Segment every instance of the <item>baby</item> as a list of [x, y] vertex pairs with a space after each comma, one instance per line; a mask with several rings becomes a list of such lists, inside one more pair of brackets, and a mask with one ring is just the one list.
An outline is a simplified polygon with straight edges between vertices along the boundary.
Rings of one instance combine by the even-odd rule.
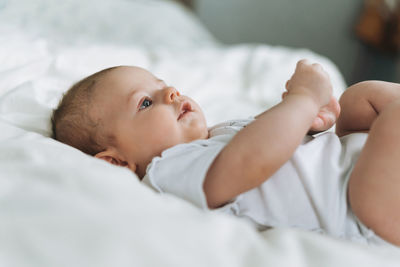
[[[206, 209], [214, 209], [247, 219], [260, 229], [275, 227], [294, 227], [327, 234], [341, 238], [367, 243], [400, 245], [400, 89], [400, 85], [386, 82], [370, 81], [356, 84], [347, 89], [338, 102], [332, 95], [332, 87], [328, 76], [320, 65], [303, 60], [298, 62], [295, 72], [286, 85], [286, 90], [280, 103], [252, 119], [231, 121], [207, 128], [206, 120], [198, 104], [144, 69], [136, 67], [122, 66], [102, 70], [78, 82], [66, 93], [52, 116], [53, 134], [55, 139], [77, 148], [86, 153], [116, 165], [130, 168], [145, 183], [157, 191], [171, 193]], [[336, 133], [326, 132], [314, 136], [310, 135], [329, 129], [336, 121]]]

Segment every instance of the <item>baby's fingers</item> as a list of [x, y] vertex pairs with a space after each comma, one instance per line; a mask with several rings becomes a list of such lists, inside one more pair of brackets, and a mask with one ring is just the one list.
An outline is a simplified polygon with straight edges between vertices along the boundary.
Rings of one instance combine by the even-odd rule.
[[296, 65], [296, 68], [300, 68], [306, 65], [311, 65], [310, 61], [306, 59], [301, 59], [303, 60], [299, 60]]
[[295, 72], [298, 71], [298, 72], [305, 71], [312, 71], [317, 72], [326, 73], [322, 66], [318, 63], [311, 63], [309, 60], [305, 59], [301, 59], [303, 60], [299, 60], [296, 65], [296, 69]]

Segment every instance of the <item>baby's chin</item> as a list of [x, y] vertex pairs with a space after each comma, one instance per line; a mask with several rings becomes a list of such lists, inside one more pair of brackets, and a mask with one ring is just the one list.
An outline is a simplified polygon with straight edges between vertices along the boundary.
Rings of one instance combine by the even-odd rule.
[[209, 132], [207, 127], [203, 127], [197, 131], [196, 135], [194, 135], [191, 139], [190, 137], [189, 142], [198, 140], [207, 139], [209, 138]]

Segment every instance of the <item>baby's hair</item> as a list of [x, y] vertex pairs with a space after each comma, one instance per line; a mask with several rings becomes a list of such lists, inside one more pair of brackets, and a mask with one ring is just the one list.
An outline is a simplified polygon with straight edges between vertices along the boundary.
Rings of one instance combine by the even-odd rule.
[[107, 135], [104, 131], [101, 120], [93, 118], [90, 112], [97, 85], [100, 79], [103, 75], [118, 67], [111, 67], [95, 73], [75, 83], [63, 96], [56, 109], [54, 109], [51, 117], [52, 131], [52, 138], [53, 138], [61, 142], [72, 146], [92, 156], [104, 150], [105, 142], [109, 141]]

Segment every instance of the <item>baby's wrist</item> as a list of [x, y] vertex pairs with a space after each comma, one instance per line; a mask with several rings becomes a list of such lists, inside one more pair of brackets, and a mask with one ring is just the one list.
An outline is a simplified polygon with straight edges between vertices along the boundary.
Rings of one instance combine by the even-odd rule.
[[300, 87], [298, 88], [295, 89], [297, 90], [291, 90], [288, 95], [289, 96], [297, 97], [301, 99], [305, 99], [305, 100], [310, 102], [310, 105], [315, 106], [318, 111], [324, 105], [319, 97], [308, 90], [308, 89]]
[[[310, 116], [314, 118], [318, 113], [320, 109], [320, 106], [313, 98], [306, 94], [299, 94], [295, 93], [297, 94], [293, 94], [286, 96], [285, 101], [291, 102], [291, 105], [297, 106], [297, 108], [295, 108], [301, 110], [302, 115], [306, 115], [306, 113], [310, 115]], [[300, 105], [302, 108], [300, 109]]]

